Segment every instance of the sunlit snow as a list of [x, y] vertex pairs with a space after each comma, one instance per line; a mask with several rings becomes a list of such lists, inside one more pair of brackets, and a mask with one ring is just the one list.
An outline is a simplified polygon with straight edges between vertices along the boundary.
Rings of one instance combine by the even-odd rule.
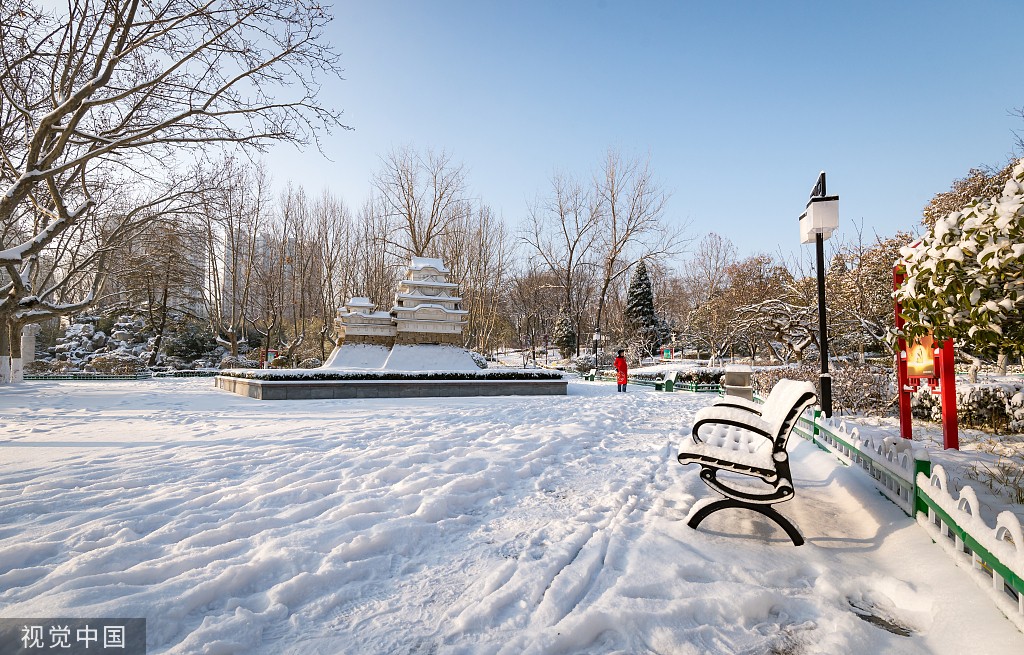
[[791, 442], [797, 498], [778, 507], [802, 529], [808, 543], [796, 549], [775, 525], [742, 510], [719, 512], [694, 531], [684, 523], [692, 504], [711, 493], [698, 479], [698, 469], [675, 462], [681, 430], [709, 396], [634, 388], [620, 395], [611, 383], [571, 382], [568, 396], [434, 399], [261, 402], [215, 390], [209, 379], [108, 383], [32, 382], [0, 389], [0, 616], [147, 617], [149, 653], [922, 653], [1020, 652], [1024, 638], [925, 531], [877, 493], [865, 476], [798, 438]]

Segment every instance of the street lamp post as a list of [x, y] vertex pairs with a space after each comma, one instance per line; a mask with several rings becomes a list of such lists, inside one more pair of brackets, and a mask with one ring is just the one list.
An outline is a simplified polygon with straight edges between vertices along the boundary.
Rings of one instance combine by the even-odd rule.
[[599, 347], [601, 336], [600, 328], [596, 326], [595, 331], [593, 336], [594, 344], [593, 348], [595, 357], [595, 369], [599, 369], [599, 359], [598, 355]]
[[820, 357], [821, 361], [821, 372], [819, 377], [821, 394], [820, 403], [825, 417], [832, 417], [831, 377], [828, 366], [827, 325], [825, 293], [824, 242], [838, 226], [838, 206], [839, 196], [827, 196], [826, 191], [826, 175], [822, 170], [812, 191], [804, 213], [800, 217], [801, 244], [815, 243], [816, 247]]

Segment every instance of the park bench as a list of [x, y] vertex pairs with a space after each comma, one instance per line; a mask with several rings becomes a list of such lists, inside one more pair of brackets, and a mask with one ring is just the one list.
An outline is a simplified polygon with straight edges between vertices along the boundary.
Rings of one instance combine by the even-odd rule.
[[587, 373], [583, 374], [583, 379], [589, 381], [594, 381], [597, 372], [597, 368], [591, 368]]
[[632, 376], [628, 378], [628, 383], [644, 386], [654, 387], [655, 391], [672, 391], [679, 374], [677, 371], [666, 372], [653, 378], [647, 377], [636, 377]]
[[[697, 463], [701, 465], [700, 477], [708, 486], [726, 497], [702, 506], [687, 522], [694, 529], [710, 514], [726, 508], [743, 508], [759, 512], [779, 525], [798, 547], [804, 542], [798, 529], [771, 506], [793, 498], [794, 490], [787, 449], [788, 440], [800, 416], [816, 399], [814, 387], [810, 383], [784, 379], [776, 384], [763, 406], [739, 397], [726, 397], [697, 412], [691, 431], [692, 439], [684, 439], [677, 460], [683, 464]], [[767, 485], [767, 489], [729, 486], [717, 478], [720, 471], [752, 477]]]
[[679, 374], [678, 371], [672, 371], [659, 378], [655, 379], [655, 390], [673, 391], [675, 385]]

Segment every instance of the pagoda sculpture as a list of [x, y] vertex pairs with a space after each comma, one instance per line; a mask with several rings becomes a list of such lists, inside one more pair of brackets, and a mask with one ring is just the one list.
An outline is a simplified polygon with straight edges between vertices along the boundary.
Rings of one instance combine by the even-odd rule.
[[395, 343], [403, 345], [416, 344], [439, 344], [462, 345], [462, 332], [468, 312], [461, 309], [461, 299], [458, 284], [448, 281], [449, 271], [440, 259], [413, 257], [407, 272], [407, 277], [399, 282], [394, 305], [391, 311], [396, 327]]
[[468, 312], [462, 309], [459, 285], [448, 280], [450, 272], [439, 258], [412, 257], [405, 279], [399, 281], [391, 312], [378, 311], [368, 298], [354, 296], [338, 314], [336, 324], [341, 342], [384, 346], [428, 344], [444, 344], [463, 346], [462, 334]]
[[339, 336], [339, 341], [347, 343], [375, 345], [391, 347], [395, 341], [396, 328], [390, 314], [385, 311], [377, 311], [374, 304], [367, 297], [352, 297], [344, 307], [338, 310], [337, 317], [335, 321]]

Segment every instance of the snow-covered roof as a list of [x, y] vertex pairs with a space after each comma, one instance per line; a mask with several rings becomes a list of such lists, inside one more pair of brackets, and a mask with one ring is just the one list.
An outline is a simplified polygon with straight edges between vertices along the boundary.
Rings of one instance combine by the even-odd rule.
[[410, 263], [409, 270], [421, 270], [427, 268], [432, 268], [440, 273], [444, 273], [446, 274], [450, 272], [445, 266], [442, 260], [438, 258], [412, 257]]
[[418, 311], [429, 309], [435, 309], [443, 312], [447, 314], [458, 315], [463, 315], [468, 314], [468, 310], [463, 310], [449, 309], [440, 304], [434, 303], [422, 303], [414, 307], [402, 307], [396, 306], [391, 310], [396, 313], [406, 314], [420, 312]]
[[367, 307], [371, 308], [374, 307], [374, 303], [367, 297], [352, 297], [346, 304], [348, 308], [358, 307], [360, 308]]
[[412, 293], [397, 293], [395, 297], [396, 300], [405, 300], [453, 302], [458, 302], [462, 300], [461, 296], [444, 295], [428, 295], [416, 292]]
[[450, 288], [457, 288], [459, 284], [451, 282], [444, 282], [425, 280], [407, 279], [399, 280], [399, 287], [406, 286], [420, 286], [427, 287]]

